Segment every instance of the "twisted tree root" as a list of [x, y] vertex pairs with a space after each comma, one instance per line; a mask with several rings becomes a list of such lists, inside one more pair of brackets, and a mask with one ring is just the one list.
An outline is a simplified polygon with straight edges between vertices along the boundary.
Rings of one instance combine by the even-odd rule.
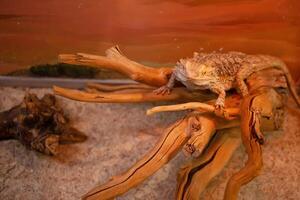
[[180, 169], [178, 176], [178, 180], [176, 200], [195, 200], [199, 199], [201, 194], [212, 179], [221, 172], [221, 171], [228, 162], [235, 151], [239, 147], [241, 143], [240, 134], [240, 128], [229, 128], [218, 131], [201, 156], [197, 159], [193, 160]]
[[180, 120], [176, 123], [166, 130], [165, 134], [152, 150], [126, 172], [120, 176], [114, 177], [108, 182], [102, 185], [96, 187], [83, 196], [83, 199], [88, 200], [107, 200], [120, 195], [126, 192], [140, 183], [150, 176], [167, 163], [172, 159], [185, 143], [188, 140], [189, 136], [185, 131], [185, 130], [188, 125], [188, 119], [186, 116], [184, 119]]
[[263, 123], [265, 127], [263, 128], [270, 128], [274, 130], [278, 130], [282, 124], [283, 117], [282, 113], [283, 109], [282, 100], [279, 95], [275, 92], [273, 88], [261, 88], [250, 96], [244, 98], [241, 105], [241, 123], [242, 141], [245, 147], [246, 151], [248, 155], [248, 159], [244, 167], [238, 172], [231, 177], [227, 184], [224, 196], [224, 200], [233, 200], [237, 199], [239, 190], [241, 186], [246, 184], [259, 175], [261, 169], [263, 165], [262, 154], [262, 150], [261, 146], [264, 141], [263, 135], [260, 130], [261, 129], [260, 125], [264, 117], [267, 117], [269, 121], [274, 124], [267, 123], [266, 121]]
[[[225, 127], [233, 127], [237, 126], [237, 123], [228, 122], [227, 125], [217, 123], [218, 120], [210, 115], [201, 115], [192, 113], [192, 114], [179, 121], [166, 130], [166, 132], [152, 150], [126, 172], [122, 175], [113, 178], [108, 182], [93, 189], [82, 197], [86, 200], [91, 200], [95, 199], [100, 200], [108, 200], [120, 195], [139, 184], [154, 173], [164, 165], [170, 161], [185, 144], [195, 144], [195, 141], [203, 141], [202, 145], [194, 145], [195, 152], [187, 152], [190, 154], [196, 153], [198, 151], [202, 151], [214, 133], [216, 129], [222, 129]], [[197, 128], [197, 127], [201, 127], [201, 131]]]

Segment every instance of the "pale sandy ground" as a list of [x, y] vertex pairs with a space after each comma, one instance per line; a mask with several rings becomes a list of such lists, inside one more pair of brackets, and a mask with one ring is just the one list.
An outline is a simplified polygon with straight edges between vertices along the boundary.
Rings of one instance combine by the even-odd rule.
[[[90, 138], [82, 144], [64, 146], [58, 157], [50, 157], [27, 149], [17, 141], [0, 141], [0, 199], [7, 200], [61, 200], [78, 199], [83, 194], [98, 183], [103, 183], [110, 177], [124, 171], [134, 163], [156, 143], [163, 128], [175, 121], [181, 114], [160, 114], [150, 117], [145, 115], [146, 109], [158, 104], [102, 104], [82, 103], [69, 100], [63, 98], [59, 98], [60, 103], [64, 106], [66, 113], [70, 115], [77, 128], [86, 133]], [[267, 143], [263, 146], [264, 165], [261, 175], [241, 190], [239, 199], [260, 200], [300, 199], [300, 125], [300, 112], [289, 112], [286, 118], [283, 132], [275, 133], [267, 138]], [[126, 200], [139, 199], [148, 200], [163, 200], [174, 199], [176, 180], [176, 174], [179, 168], [187, 159], [180, 153], [176, 158], [139, 186], [117, 199]], [[243, 166], [246, 159], [244, 149], [240, 147], [222, 173], [214, 179], [203, 195], [203, 199], [222, 199], [226, 180], [236, 171]], [[5, 110], [18, 103], [23, 99], [24, 89], [0, 88], [0, 110]], [[31, 91], [41, 95], [52, 90], [44, 89], [32, 89]]]

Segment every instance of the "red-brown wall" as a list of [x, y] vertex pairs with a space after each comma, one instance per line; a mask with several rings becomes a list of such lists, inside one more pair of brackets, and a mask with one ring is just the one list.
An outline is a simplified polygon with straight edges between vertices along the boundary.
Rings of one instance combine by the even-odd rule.
[[148, 61], [156, 63], [173, 63], [180, 58], [190, 56], [193, 52], [202, 48], [206, 51], [220, 50], [227, 51], [232, 50], [250, 53], [265, 53], [279, 56], [287, 62], [294, 76], [300, 76], [300, 1], [296, 0], [166, 0], [53, 0], [46, 1], [35, 0], [0, 0], [0, 73], [9, 71], [13, 69], [25, 67], [33, 64], [55, 62], [57, 55], [61, 53], [85, 52], [89, 53], [102, 54], [105, 49], [115, 44], [119, 44], [128, 57], [141, 61]]

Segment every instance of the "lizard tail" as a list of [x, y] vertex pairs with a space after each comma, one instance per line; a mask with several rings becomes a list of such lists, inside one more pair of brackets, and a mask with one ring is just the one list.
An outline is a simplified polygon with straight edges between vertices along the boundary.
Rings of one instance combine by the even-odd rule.
[[284, 72], [284, 76], [285, 76], [288, 88], [296, 103], [299, 108], [300, 108], [300, 99], [297, 93], [296, 89], [296, 85], [286, 65], [283, 63], [280, 67], [283, 71]]

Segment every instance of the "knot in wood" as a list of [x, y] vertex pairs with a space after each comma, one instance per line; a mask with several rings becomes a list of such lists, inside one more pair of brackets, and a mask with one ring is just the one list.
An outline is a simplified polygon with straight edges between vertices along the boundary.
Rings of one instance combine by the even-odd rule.
[[189, 156], [193, 154], [196, 150], [195, 146], [192, 144], [186, 144], [185, 143], [184, 150]]
[[191, 126], [191, 130], [192, 132], [196, 132], [200, 130], [201, 130], [201, 124], [197, 121], [196, 121], [192, 123]]
[[261, 109], [251, 107], [250, 111], [255, 114], [258, 115], [260, 115], [262, 111], [261, 110]]

